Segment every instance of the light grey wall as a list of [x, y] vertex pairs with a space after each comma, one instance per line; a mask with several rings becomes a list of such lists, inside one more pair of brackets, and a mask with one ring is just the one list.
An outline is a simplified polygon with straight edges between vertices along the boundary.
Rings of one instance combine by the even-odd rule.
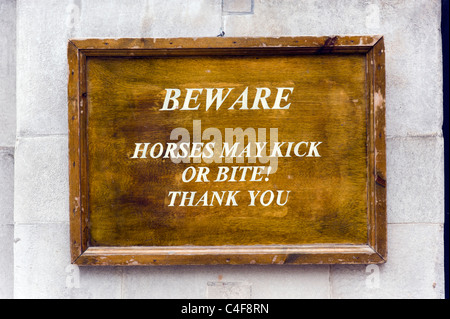
[[13, 245], [14, 231], [13, 227], [14, 201], [13, 195], [14, 191], [14, 152], [16, 121], [16, 114], [15, 89], [16, 85], [15, 68], [16, 33], [15, 24], [16, 18], [15, 1], [8, 1], [0, 0], [0, 299], [5, 298], [11, 298], [13, 295]]
[[[11, 168], [14, 164], [14, 297], [19, 298], [199, 298], [223, 296], [267, 298], [444, 298], [443, 257], [444, 189], [442, 121], [442, 66], [440, 29], [440, 0], [283, 0], [192, 0], [17, 0], [17, 138], [14, 163], [10, 153], [0, 157], [0, 198], [8, 200], [12, 186], [2, 187], [12, 184]], [[228, 36], [278, 36], [383, 34], [386, 42], [387, 70], [388, 236], [389, 262], [381, 266], [264, 266], [85, 268], [70, 267], [68, 202], [67, 69], [66, 47], [68, 38], [171, 37], [215, 37], [223, 32]], [[11, 222], [1, 219], [1, 253], [13, 228]], [[12, 24], [4, 19], [4, 7], [13, 12], [15, 0], [0, 0], [2, 11], [0, 26]], [[0, 138], [6, 132], [8, 143], [15, 141], [11, 114], [6, 121], [8, 128], [0, 130]], [[11, 277], [12, 256], [7, 262], [0, 262], [1, 280]], [[11, 210], [12, 205], [0, 203], [2, 211]], [[4, 110], [3, 99], [9, 94], [1, 91], [0, 100]], [[0, 39], [12, 36], [2, 31]], [[6, 110], [14, 109], [14, 103], [6, 105]], [[14, 70], [15, 62], [7, 63]]]

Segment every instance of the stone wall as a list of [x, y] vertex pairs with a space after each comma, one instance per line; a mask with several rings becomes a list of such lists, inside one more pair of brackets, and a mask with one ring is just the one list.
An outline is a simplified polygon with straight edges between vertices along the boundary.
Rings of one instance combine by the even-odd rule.
[[[0, 224], [0, 297], [12, 297], [13, 285], [15, 298], [195, 298], [218, 297], [288, 298], [444, 298], [443, 235], [444, 211], [444, 167], [442, 127], [442, 62], [440, 24], [441, 0], [222, 0], [38, 0], [0, 0]], [[68, 189], [67, 64], [66, 50], [68, 38], [173, 37], [228, 37], [331, 35], [361, 35], [380, 34], [385, 36], [387, 64], [387, 123], [388, 233], [389, 262], [380, 266], [231, 266], [95, 268], [78, 268], [70, 265], [69, 238]]]
[[16, 84], [16, 65], [15, 61], [16, 55], [16, 33], [15, 24], [16, 16], [15, 1], [2, 1], [0, 3], [0, 298], [11, 298], [13, 295], [13, 267], [14, 261], [13, 257], [14, 221], [14, 153], [16, 122], [16, 94], [15, 90]]

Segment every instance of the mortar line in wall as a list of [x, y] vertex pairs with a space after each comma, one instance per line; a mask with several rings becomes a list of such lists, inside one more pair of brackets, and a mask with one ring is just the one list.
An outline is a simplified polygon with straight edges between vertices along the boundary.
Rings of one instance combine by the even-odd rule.
[[12, 223], [8, 223], [4, 224], [0, 224], [0, 227], [14, 227], [14, 224]]
[[329, 265], [329, 270], [328, 268], [329, 274], [329, 283], [328, 290], [329, 288], [328, 295], [329, 299], [332, 299], [332, 277], [331, 279], [332, 275], [332, 265]]
[[69, 222], [56, 221], [54, 222], [39, 221], [37, 222], [14, 222], [13, 226], [25, 226], [42, 225], [59, 224], [63, 224], [68, 225], [71, 223]]
[[394, 223], [388, 223], [388, 225], [444, 225], [444, 223], [436, 222], [398, 222]]
[[221, 0], [221, 24], [220, 35], [224, 35], [225, 34], [224, 15], [224, 5], [223, 0]]
[[45, 134], [27, 135], [17, 136], [17, 140], [29, 138], [37, 138], [54, 137], [68, 137], [68, 134], [66, 133], [58, 133], [56, 134]]
[[121, 274], [121, 297], [122, 301], [124, 298], [124, 278], [125, 274], [124, 273], [124, 269], [122, 268], [120, 268]]
[[434, 133], [430, 134], [426, 134], [408, 135], [404, 136], [394, 135], [390, 135], [386, 136], [386, 139], [391, 140], [401, 139], [410, 138], [427, 138], [438, 137], [442, 137], [444, 136], [440, 133]]

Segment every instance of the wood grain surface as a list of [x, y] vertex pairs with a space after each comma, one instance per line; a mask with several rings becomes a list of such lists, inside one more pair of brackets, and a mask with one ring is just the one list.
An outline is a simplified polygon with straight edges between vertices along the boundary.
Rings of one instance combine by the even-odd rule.
[[[71, 232], [72, 261], [80, 265], [244, 264], [377, 263], [386, 262], [386, 207], [384, 42], [381, 36], [339, 37], [185, 39], [97, 39], [71, 40], [69, 44], [69, 133]], [[268, 166], [270, 163], [204, 163], [174, 163], [168, 158], [133, 158], [136, 143], [177, 143], [169, 137], [175, 128], [185, 128], [190, 132], [192, 144], [194, 131], [216, 128], [225, 136], [225, 130], [239, 128], [267, 132], [259, 141], [270, 142], [269, 129], [278, 129], [278, 142], [319, 142], [320, 157], [279, 157], [276, 172], [261, 181], [213, 182], [220, 166]], [[248, 87], [248, 106], [252, 106], [257, 88], [270, 88], [272, 93], [267, 99], [269, 107], [274, 104], [277, 88], [294, 88], [288, 99], [290, 109], [228, 109], [244, 90]], [[171, 191], [196, 192], [195, 204], [204, 193], [236, 191], [237, 206], [169, 206]], [[184, 101], [187, 89], [203, 89], [194, 105], [201, 104], [198, 111], [161, 111], [168, 88], [181, 89], [180, 104]], [[290, 191], [286, 205], [250, 205], [250, 191]], [[207, 88], [234, 88], [220, 108], [205, 110]], [[188, 166], [209, 168], [209, 182], [183, 182], [181, 176]], [[192, 124], [201, 122], [201, 130]]]
[[[366, 126], [367, 102], [365, 96], [365, 60], [363, 55], [346, 56], [248, 57], [231, 58], [223, 57], [134, 58], [87, 58], [88, 90], [88, 125], [90, 220], [91, 246], [140, 246], [291, 244], [326, 243], [363, 243], [367, 241], [367, 173]], [[132, 159], [136, 142], [169, 143], [171, 131], [179, 126], [192, 131], [194, 120], [201, 120], [202, 130], [213, 126], [225, 133], [225, 128], [266, 128], [268, 138], [269, 128], [277, 128], [279, 142], [322, 141], [320, 158], [278, 158], [278, 171], [270, 176], [270, 182], [200, 183], [182, 183], [181, 174], [190, 164], [185, 163], [175, 164], [167, 159]], [[165, 88], [234, 88], [223, 105], [230, 106], [245, 88], [249, 86], [249, 105], [253, 104], [252, 92], [258, 87], [294, 87], [289, 110], [230, 110], [226, 108], [192, 111], [160, 112], [165, 95]], [[206, 191], [242, 191], [236, 197], [239, 207], [168, 207], [168, 191], [196, 191], [200, 196]], [[249, 207], [247, 190], [290, 190], [289, 203], [282, 207], [277, 205]], [[209, 166], [214, 174], [219, 164], [193, 164], [193, 166]], [[204, 93], [197, 101], [205, 106]], [[273, 104], [274, 98], [268, 99], [269, 105]]]

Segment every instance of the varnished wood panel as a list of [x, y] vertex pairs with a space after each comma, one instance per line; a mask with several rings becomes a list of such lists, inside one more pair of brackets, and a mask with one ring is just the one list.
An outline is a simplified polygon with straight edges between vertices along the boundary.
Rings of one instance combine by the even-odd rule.
[[[69, 79], [69, 110], [72, 210], [79, 211], [80, 216], [71, 216], [71, 232], [78, 240], [72, 243], [72, 259], [79, 264], [194, 264], [217, 263], [377, 263], [386, 260], [384, 108], [384, 47], [381, 37], [308, 37], [272, 39], [162, 39], [74, 40], [69, 45], [69, 65], [80, 68]], [[167, 159], [132, 159], [135, 143], [167, 143], [173, 128], [186, 127], [192, 134], [193, 122], [199, 119], [203, 130], [213, 126], [223, 132], [227, 128], [265, 128], [269, 136], [269, 128], [277, 128], [279, 142], [322, 141], [319, 158], [278, 158], [278, 172], [270, 175], [268, 182], [202, 183], [183, 183], [180, 176], [187, 166], [209, 166], [212, 178], [219, 166], [266, 165], [245, 163], [237, 164], [175, 164]], [[178, 111], [160, 112], [166, 88], [220, 88], [234, 88], [220, 110]], [[289, 110], [227, 110], [245, 87], [249, 87], [249, 106], [252, 102], [256, 87], [294, 87]], [[168, 191], [197, 191], [199, 197], [206, 191], [229, 191], [242, 191], [236, 197], [239, 207], [168, 207]], [[287, 206], [248, 207], [248, 190], [291, 190]], [[251, 247], [263, 247], [255, 257]], [[198, 103], [205, 105], [204, 94], [199, 97]], [[230, 258], [234, 250], [240, 254], [239, 258]], [[170, 254], [170, 258], [155, 257], [165, 253]], [[267, 99], [270, 105], [275, 100], [273, 95]], [[160, 251], [158, 247], [174, 247]], [[273, 262], [276, 253], [281, 259]], [[193, 247], [193, 251], [179, 247]]]

